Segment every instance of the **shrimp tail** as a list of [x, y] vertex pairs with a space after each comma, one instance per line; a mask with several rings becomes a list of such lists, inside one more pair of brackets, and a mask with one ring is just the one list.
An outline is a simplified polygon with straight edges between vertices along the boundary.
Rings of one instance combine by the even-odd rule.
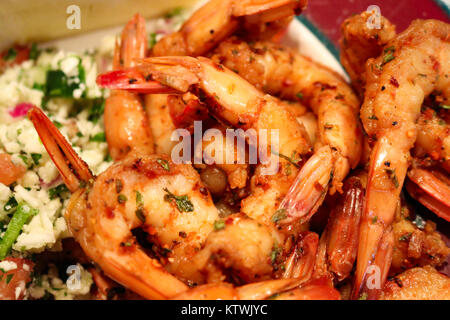
[[68, 142], [42, 110], [37, 107], [32, 107], [28, 113], [28, 117], [32, 122], [40, 138], [52, 160], [55, 164], [59, 171], [65, 184], [71, 192], [76, 191], [83, 183], [85, 184], [93, 180], [94, 177], [88, 166], [76, 153]]
[[357, 253], [360, 222], [360, 218], [362, 213], [363, 207], [364, 191], [359, 177], [351, 177], [344, 182], [344, 193], [340, 198], [338, 203], [331, 212], [327, 227], [328, 231], [327, 252], [329, 266], [329, 270], [335, 275], [338, 281], [341, 281], [349, 276], [353, 268]]
[[307, 232], [303, 235], [294, 248], [292, 253], [288, 258], [285, 265], [285, 271], [283, 274], [283, 278], [298, 278], [303, 279], [305, 283], [310, 279], [313, 273], [316, 257], [317, 250], [318, 248], [319, 238], [317, 234], [313, 232]]
[[377, 300], [379, 297], [386, 281], [391, 264], [394, 245], [394, 235], [392, 225], [383, 232], [378, 244], [379, 245], [372, 261], [371, 268], [366, 268], [361, 282], [358, 281], [358, 277], [355, 277], [352, 294], [352, 299]]
[[410, 195], [436, 214], [440, 217], [450, 222], [450, 187], [445, 179], [441, 179], [441, 175], [437, 176], [437, 175], [423, 169], [411, 169], [408, 173], [408, 179], [406, 184], [406, 188]]
[[333, 169], [333, 156], [330, 146], [325, 146], [320, 149], [307, 161], [298, 174], [290, 189], [280, 205], [280, 209], [286, 210], [287, 218], [281, 221], [283, 223], [290, 223], [297, 220], [304, 222], [308, 221], [321, 205], [327, 193], [328, 185], [332, 175]]

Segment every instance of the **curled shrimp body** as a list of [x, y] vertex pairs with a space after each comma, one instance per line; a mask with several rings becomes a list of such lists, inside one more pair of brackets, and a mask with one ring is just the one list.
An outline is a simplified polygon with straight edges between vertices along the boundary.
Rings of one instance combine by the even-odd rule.
[[[193, 273], [186, 262], [193, 257], [213, 229], [214, 222], [218, 217], [218, 213], [206, 188], [202, 185], [199, 175], [191, 166], [182, 164], [176, 165], [165, 157], [152, 156], [129, 157], [114, 164], [95, 179], [87, 166], [76, 154], [56, 128], [40, 109], [34, 108], [28, 113], [45, 146], [60, 172], [66, 185], [73, 194], [68, 205], [65, 217], [70, 230], [89, 258], [96, 262], [108, 276], [144, 297], [151, 299], [167, 298], [185, 291], [188, 287], [181, 281], [167, 272], [165, 268], [186, 282]], [[155, 259], [148, 256], [132, 231], [139, 229], [148, 235], [146, 239], [152, 244], [150, 253]]]
[[[304, 127], [300, 125], [296, 119], [277, 99], [263, 94], [249, 83], [228, 69], [205, 58], [177, 57], [146, 58], [139, 67], [118, 72], [112, 72], [99, 76], [97, 80], [99, 85], [114, 88], [127, 88], [128, 77], [133, 76], [145, 86], [145, 76], [151, 75], [156, 82], [161, 83], [161, 89], [156, 89], [155, 83], [147, 83], [156, 92], [170, 88], [181, 93], [189, 91], [194, 92], [203, 96], [210, 111], [214, 116], [234, 127], [245, 129], [253, 129], [260, 139], [260, 129], [267, 131], [267, 140], [259, 142], [258, 149], [264, 151], [267, 163], [258, 165], [255, 173], [251, 180], [251, 195], [244, 199], [241, 206], [241, 211], [250, 217], [266, 225], [273, 225], [272, 217], [295, 178], [302, 156], [307, 154], [310, 149]], [[278, 150], [271, 150], [271, 140], [274, 134], [278, 134]], [[276, 168], [278, 162], [281, 165]], [[273, 167], [275, 172], [270, 171]]]
[[[154, 152], [153, 139], [150, 129], [148, 119], [143, 107], [143, 103], [139, 95], [121, 90], [113, 90], [110, 95], [106, 100], [105, 105], [104, 119], [105, 125], [105, 133], [111, 157], [115, 160], [123, 159], [130, 151], [136, 151], [143, 154], [151, 154]], [[137, 14], [128, 23], [122, 32], [120, 44], [116, 43], [113, 68], [117, 70], [135, 65], [135, 59], [141, 59], [145, 57], [147, 40], [145, 30], [145, 21], [143, 17]]]
[[312, 282], [302, 285], [301, 280], [291, 278], [291, 279], [268, 280], [237, 287], [232, 286], [231, 284], [225, 283], [209, 284], [198, 287], [176, 296], [174, 299], [179, 300], [215, 300], [219, 299], [234, 300], [265, 300], [269, 299], [284, 300], [340, 300], [340, 295], [338, 291], [320, 283]]
[[391, 264], [389, 259], [377, 258], [380, 250], [389, 253], [389, 247], [384, 247], [383, 239], [393, 219], [398, 197], [405, 178], [409, 159], [409, 152], [416, 140], [417, 134], [416, 122], [420, 114], [420, 109], [425, 97], [435, 90], [443, 93], [444, 96], [448, 96], [449, 84], [448, 74], [450, 70], [450, 46], [449, 42], [450, 26], [442, 22], [431, 20], [425, 21], [417, 20], [410, 27], [387, 44], [381, 56], [368, 62], [366, 72], [366, 89], [364, 102], [361, 111], [361, 118], [367, 133], [376, 141], [371, 153], [369, 173], [364, 212], [362, 218], [354, 293], [354, 298], [362, 289], [371, 298], [376, 298], [380, 290], [363, 288], [367, 268], [377, 260], [381, 262], [380, 267]]
[[380, 18], [379, 27], [374, 28], [368, 22], [373, 17], [372, 13], [366, 11], [358, 15], [354, 15], [348, 18], [342, 23], [341, 28], [342, 37], [340, 44], [342, 49], [340, 59], [342, 64], [348, 73], [352, 81], [352, 85], [362, 97], [365, 84], [365, 69], [366, 61], [370, 58], [379, 56], [382, 52], [384, 46], [396, 36], [395, 26], [389, 20], [382, 16]]
[[230, 0], [211, 0], [195, 12], [183, 25], [180, 30], [165, 37], [158, 42], [154, 47], [152, 51], [152, 56], [166, 56], [171, 55], [182, 56], [187, 55], [195, 57], [206, 53], [216, 46], [219, 42], [228, 37], [236, 31], [242, 26], [251, 27], [255, 25], [260, 26], [266, 23], [275, 21], [298, 14], [305, 8], [307, 0], [246, 0], [242, 1]]
[[207, 283], [216, 282], [220, 282], [226, 280], [233, 280], [239, 283], [246, 283], [258, 281], [266, 279], [270, 279], [273, 269], [272, 253], [277, 243], [281, 243], [281, 237], [276, 233], [272, 232], [270, 228], [242, 214], [234, 214], [224, 219], [217, 229], [210, 234], [201, 252], [194, 258], [197, 266], [207, 278]]
[[[194, 56], [203, 55], [212, 49], [221, 41], [237, 31], [241, 25], [252, 30], [252, 36], [256, 32], [263, 34], [267, 33], [266, 25], [273, 29], [272, 24], [276, 24], [275, 29], [283, 27], [291, 20], [294, 14], [299, 14], [306, 5], [307, 0], [279, 0], [275, 1], [261, 0], [248, 0], [244, 1], [226, 0], [211, 0], [199, 8], [182, 26], [179, 31], [169, 34], [158, 41], [150, 53], [151, 56], [180, 56], [185, 55]], [[176, 126], [170, 117], [170, 112], [167, 107], [168, 103], [166, 95], [159, 94], [145, 95], [145, 107], [147, 111], [157, 153], [169, 154], [175, 144], [170, 138]]]
[[[450, 196], [447, 179], [443, 173], [437, 176], [430, 172], [425, 171], [429, 167], [438, 167], [449, 172], [450, 168], [450, 129], [448, 123], [449, 111], [444, 108], [436, 108], [436, 106], [447, 106], [446, 96], [437, 92], [428, 99], [423, 104], [417, 124], [417, 137], [412, 154], [416, 159], [413, 165], [414, 169], [409, 172], [406, 187], [409, 193], [427, 207], [441, 217], [450, 220], [450, 205], [447, 200]], [[367, 20], [371, 16], [364, 12], [346, 20], [341, 27], [343, 38], [341, 42], [343, 49], [341, 56], [341, 60], [360, 94], [364, 95], [365, 79], [365, 71], [361, 67], [363, 62], [380, 55], [387, 43], [396, 37], [395, 28], [385, 17], [381, 17], [380, 28], [367, 28]], [[362, 163], [368, 162], [368, 151], [363, 158]], [[367, 141], [372, 139], [366, 136], [366, 149], [370, 148]], [[427, 77], [424, 73], [420, 77]]]
[[[258, 88], [266, 92], [291, 101], [300, 101], [311, 108], [317, 116], [318, 130], [318, 137], [315, 147], [316, 153], [310, 160], [310, 165], [306, 164], [300, 174], [303, 179], [313, 176], [314, 172], [321, 175], [320, 183], [316, 177], [311, 180], [318, 181], [321, 187], [313, 190], [298, 178], [299, 183], [294, 184], [284, 202], [281, 206], [288, 211], [288, 220], [297, 219], [307, 220], [315, 211], [323, 199], [323, 194], [331, 183], [330, 193], [341, 189], [342, 181], [351, 169], [357, 165], [361, 156], [362, 135], [358, 121], [359, 101], [349, 85], [339, 76], [325, 67], [318, 64], [290, 49], [268, 42], [257, 42], [251, 45], [236, 39], [231, 39], [223, 42], [216, 50], [213, 59], [222, 63], [244, 77]], [[316, 167], [314, 163], [325, 159], [329, 164]], [[304, 205], [307, 198], [314, 199], [308, 202], [315, 203], [313, 207]]]

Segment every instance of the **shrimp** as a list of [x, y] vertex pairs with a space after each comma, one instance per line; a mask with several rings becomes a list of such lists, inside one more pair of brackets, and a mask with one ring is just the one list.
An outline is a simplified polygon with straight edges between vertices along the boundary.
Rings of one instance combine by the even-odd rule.
[[255, 25], [259, 26], [298, 14], [306, 7], [307, 0], [278, 0], [274, 1], [268, 0], [247, 0], [243, 1], [229, 0], [211, 0], [195, 12], [183, 25], [179, 31], [171, 34], [163, 38], [152, 48], [152, 56], [167, 56], [171, 55], [182, 56], [186, 55], [195, 57], [203, 55], [212, 49], [224, 39], [228, 37], [236, 31], [242, 26], [250, 27]]
[[297, 279], [280, 279], [276, 280], [268, 280], [237, 287], [227, 283], [207, 284], [190, 290], [175, 297], [176, 300], [215, 300], [219, 299], [232, 300], [266, 300], [270, 299], [283, 300], [339, 300], [340, 296], [338, 291], [319, 283], [309, 283], [301, 286], [301, 280]]
[[[214, 116], [234, 127], [246, 129], [253, 129], [260, 140], [258, 150], [265, 152], [267, 163], [258, 165], [251, 181], [251, 194], [241, 202], [241, 212], [266, 225], [276, 226], [273, 217], [281, 200], [285, 196], [297, 173], [301, 160], [310, 150], [305, 131], [295, 118], [277, 99], [263, 94], [245, 80], [223, 66], [215, 63], [206, 58], [176, 57], [146, 58], [139, 67], [118, 72], [112, 72], [101, 75], [97, 78], [97, 83], [101, 86], [113, 88], [120, 87], [127, 88], [128, 77], [138, 74], [139, 85], [145, 86], [145, 77], [150, 75], [155, 82], [160, 83], [161, 90], [165, 90], [169, 87], [182, 93], [190, 91], [205, 99], [207, 107]], [[278, 133], [278, 150], [271, 150], [276, 145], [271, 143], [273, 135]], [[264, 142], [260, 136], [261, 130], [266, 130], [268, 138]], [[157, 91], [155, 83], [149, 83], [150, 90]], [[277, 165], [276, 172], [269, 172]]]
[[445, 263], [450, 253], [450, 248], [448, 248], [442, 237], [436, 230], [436, 224], [430, 220], [424, 221], [407, 205], [402, 197], [396, 211], [393, 226], [394, 237], [395, 241], [392, 262], [390, 270], [390, 274], [396, 274], [413, 267], [430, 265], [433, 267], [438, 267]]
[[[266, 26], [271, 24], [280, 25], [277, 29], [285, 26], [295, 14], [299, 14], [306, 5], [306, 0], [285, 0], [269, 1], [265, 0], [253, 1], [213, 0], [208, 2], [196, 11], [182, 26], [180, 30], [166, 36], [160, 40], [155, 45], [150, 53], [151, 56], [185, 55], [198, 56], [206, 53], [222, 40], [235, 32], [243, 24], [252, 29], [252, 35], [257, 31], [261, 34], [267, 34]], [[171, 133], [178, 127], [169, 116], [171, 111], [167, 107], [169, 103], [166, 95], [159, 94], [145, 95], [145, 108], [148, 114], [149, 121], [152, 125], [151, 129], [153, 134], [156, 151], [158, 155], [162, 153], [169, 154], [176, 143], [171, 140]]]
[[432, 266], [424, 266], [426, 267], [409, 269], [386, 283], [379, 300], [450, 300], [450, 278], [438, 272]]
[[[325, 67], [318, 64], [290, 49], [268, 42], [257, 42], [251, 45], [234, 38], [221, 43], [215, 52], [212, 59], [223, 64], [241, 75], [258, 88], [266, 92], [284, 99], [301, 102], [310, 107], [317, 116], [318, 130], [318, 136], [315, 146], [315, 153], [303, 168], [280, 207], [286, 210], [288, 216], [285, 222], [296, 220], [307, 221], [315, 212], [322, 202], [330, 184], [331, 195], [337, 190], [341, 191], [342, 181], [351, 169], [359, 163], [361, 153], [362, 135], [358, 120], [359, 100], [350, 87], [341, 77]], [[313, 206], [305, 206], [308, 202]]]
[[[409, 153], [416, 140], [417, 134], [416, 122], [420, 114], [420, 109], [425, 97], [435, 90], [440, 91], [446, 96], [450, 87], [448, 76], [450, 69], [450, 26], [442, 22], [431, 20], [417, 20], [409, 28], [387, 44], [381, 56], [368, 61], [366, 71], [366, 86], [365, 97], [361, 112], [361, 118], [367, 133], [376, 141], [371, 153], [368, 182], [360, 232], [356, 274], [353, 297], [357, 297], [363, 294], [372, 299], [379, 295], [381, 288], [368, 289], [366, 283], [368, 266], [379, 266], [382, 276], [390, 263], [393, 242], [391, 238], [389, 228], [393, 220], [398, 198], [408, 169]], [[382, 286], [384, 277], [380, 277]]]
[[278, 233], [274, 232], [268, 227], [238, 212], [220, 221], [215, 226], [215, 231], [209, 235], [201, 252], [196, 255], [194, 259], [198, 269], [204, 274], [206, 274], [207, 283], [218, 282], [226, 280], [241, 283], [246, 283], [269, 279], [272, 277], [273, 266], [278, 253], [277, 248], [277, 244], [281, 244], [282, 239]]
[[[106, 100], [104, 113], [105, 131], [106, 138], [111, 156], [114, 160], [118, 160], [122, 159], [131, 151], [146, 154], [152, 154], [154, 151], [153, 138], [149, 126], [148, 119], [143, 107], [142, 101], [139, 95], [121, 90], [113, 90], [110, 95]], [[143, 17], [137, 14], [128, 22], [122, 33], [120, 45], [116, 43], [113, 65], [115, 70], [132, 66], [135, 64], [135, 60], [144, 58], [147, 50], [146, 45], [145, 21]]]
[[[387, 43], [396, 37], [395, 27], [386, 17], [381, 17], [380, 28], [368, 28], [367, 21], [370, 16], [366, 11], [361, 14], [351, 17], [344, 22], [341, 28], [343, 36], [341, 42], [342, 48], [341, 61], [351, 78], [360, 95], [364, 95], [365, 77], [365, 71], [362, 67], [368, 59], [375, 58], [380, 55]], [[448, 111], [444, 108], [432, 108], [427, 105], [443, 106], [447, 104], [445, 97], [436, 95], [433, 101], [428, 101], [422, 106], [422, 110], [417, 123], [417, 137], [413, 151], [414, 157], [420, 159], [422, 164], [429, 166], [428, 162], [441, 167], [448, 172], [450, 171], [450, 128], [445, 119], [448, 118]], [[410, 170], [406, 184], [408, 192], [428, 208], [441, 217], [448, 220], [450, 216], [450, 204], [444, 200], [450, 197], [448, 186], [444, 181], [449, 179], [442, 174], [438, 175], [445, 179], [440, 179], [435, 175], [420, 169], [420, 165], [414, 165], [418, 170]], [[364, 164], [369, 160], [364, 157]], [[370, 138], [366, 137], [366, 144]], [[425, 73], [421, 75], [422, 77], [426, 77]]]
[[[169, 298], [188, 289], [187, 285], [164, 269], [165, 267], [181, 279], [190, 280], [183, 277], [191, 274], [187, 263], [201, 247], [206, 238], [213, 229], [214, 221], [218, 219], [218, 213], [207, 190], [202, 184], [198, 173], [189, 165], [172, 163], [167, 157], [154, 155], [130, 157], [115, 163], [98, 177], [93, 177], [87, 166], [76, 154], [56, 128], [40, 109], [34, 108], [29, 111], [29, 116], [46, 148], [61, 174], [64, 182], [73, 194], [69, 202], [65, 216], [69, 229], [88, 257], [95, 261], [108, 276], [146, 298], [153, 299]], [[160, 260], [149, 257], [137, 240], [134, 231], [139, 229], [148, 234], [147, 241], [151, 243], [149, 253]]]
[[352, 81], [352, 85], [359, 94], [363, 97], [363, 89], [365, 85], [365, 69], [366, 61], [370, 58], [379, 56], [382, 52], [384, 46], [396, 36], [396, 27], [389, 20], [382, 16], [379, 18], [379, 27], [373, 27], [369, 24], [370, 20], [373, 16], [371, 12], [364, 11], [362, 14], [352, 16], [344, 21], [341, 26], [341, 31], [342, 37], [340, 41], [341, 51], [340, 59], [342, 64], [348, 73]]
[[450, 222], [450, 180], [446, 174], [436, 170], [430, 171], [418, 168], [414, 168], [408, 171], [408, 179], [405, 185], [408, 192], [411, 196], [420, 202], [426, 207], [435, 213], [440, 217]]
[[337, 281], [341, 281], [349, 277], [356, 259], [357, 254], [360, 219], [362, 213], [364, 190], [362, 186], [361, 179], [355, 176], [347, 178], [344, 184], [344, 192], [338, 199], [330, 214], [329, 220], [327, 226], [327, 257], [329, 266], [328, 269], [335, 277]]

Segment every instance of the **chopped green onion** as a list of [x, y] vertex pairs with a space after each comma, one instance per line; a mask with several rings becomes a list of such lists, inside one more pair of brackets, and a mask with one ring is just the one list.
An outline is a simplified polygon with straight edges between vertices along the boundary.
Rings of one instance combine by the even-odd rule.
[[38, 210], [32, 208], [24, 202], [18, 204], [17, 208], [10, 221], [5, 232], [3, 237], [0, 242], [0, 261], [4, 259], [10, 251], [12, 246], [16, 240], [20, 233], [24, 225], [29, 221], [31, 217], [38, 213]]

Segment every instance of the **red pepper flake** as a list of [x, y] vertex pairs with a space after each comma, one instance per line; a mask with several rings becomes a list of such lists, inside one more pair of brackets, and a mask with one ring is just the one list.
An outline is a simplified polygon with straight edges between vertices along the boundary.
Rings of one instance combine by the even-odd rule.
[[113, 209], [109, 207], [106, 207], [105, 210], [106, 210], [106, 214], [107, 218], [112, 219], [116, 216], [115, 215]]
[[399, 83], [398, 83], [397, 79], [392, 76], [391, 75], [390, 82], [391, 84], [397, 88], [399, 87]]
[[319, 191], [323, 191], [323, 188], [321, 184], [317, 182], [314, 183], [314, 188]]
[[233, 219], [234, 218], [230, 217], [225, 220], [225, 224], [230, 225], [233, 223]]

